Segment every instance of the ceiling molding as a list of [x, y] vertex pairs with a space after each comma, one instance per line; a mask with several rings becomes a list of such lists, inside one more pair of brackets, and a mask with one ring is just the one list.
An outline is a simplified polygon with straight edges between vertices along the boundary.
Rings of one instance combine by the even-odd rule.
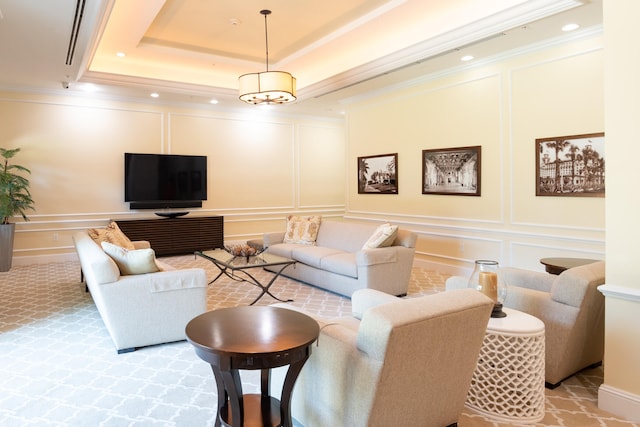
[[425, 61], [438, 55], [495, 37], [503, 32], [531, 22], [581, 5], [581, 1], [573, 0], [539, 0], [528, 2], [475, 22], [396, 52], [383, 58], [368, 63], [306, 87], [298, 91], [300, 97], [307, 98], [319, 97], [330, 93], [402, 68]]

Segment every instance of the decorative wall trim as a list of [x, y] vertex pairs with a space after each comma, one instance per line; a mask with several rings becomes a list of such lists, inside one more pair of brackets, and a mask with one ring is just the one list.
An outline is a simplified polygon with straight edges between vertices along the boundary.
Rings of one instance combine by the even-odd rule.
[[[581, 248], [577, 248], [564, 246], [550, 245], [546, 245], [524, 242], [511, 242], [510, 244], [511, 248], [516, 247], [539, 248], [547, 250], [556, 250], [564, 252], [579, 253], [591, 256], [596, 257], [604, 258], [605, 254], [604, 250], [602, 251], [590, 250], [586, 250]], [[586, 239], [580, 238], [553, 238], [554, 241], [562, 240], [571, 241], [582, 244], [587, 243], [600, 243], [604, 244], [604, 241], [600, 242], [596, 241], [590, 241]]]
[[635, 422], [640, 422], [640, 396], [604, 384], [599, 387], [598, 394], [598, 408]]
[[[441, 224], [427, 221], [439, 221], [462, 222], [484, 225], [487, 224], [495, 224], [502, 225], [498, 222], [479, 220], [466, 220], [462, 218], [449, 218], [429, 216], [408, 215], [389, 213], [385, 213], [348, 211], [344, 215], [345, 219], [367, 221], [386, 221], [393, 220], [393, 222], [407, 226], [419, 226], [431, 229], [465, 232], [480, 232], [484, 234], [492, 234], [507, 237], [535, 238], [536, 240], [545, 239], [571, 241], [578, 242], [582, 244], [592, 244], [603, 245], [605, 242], [604, 236], [601, 238], [590, 238], [584, 237], [544, 233], [538, 232], [533, 229], [530, 231], [526, 231], [498, 229], [493, 229], [480, 226], [476, 227], [467, 225], [463, 226], [452, 224]], [[461, 237], [459, 233], [450, 232], [441, 234], [453, 237]], [[578, 229], [574, 227], [559, 227], [557, 228], [572, 231]], [[604, 230], [596, 229], [588, 229], [591, 231], [596, 231], [604, 233]], [[372, 215], [370, 218], [361, 214], [368, 214]], [[540, 225], [540, 229], [548, 227]], [[426, 221], [415, 221], [422, 219]]]
[[630, 301], [637, 303], [640, 303], [640, 289], [631, 288], [627, 287], [611, 285], [603, 284], [605, 285], [601, 285], [597, 288], [605, 297]]

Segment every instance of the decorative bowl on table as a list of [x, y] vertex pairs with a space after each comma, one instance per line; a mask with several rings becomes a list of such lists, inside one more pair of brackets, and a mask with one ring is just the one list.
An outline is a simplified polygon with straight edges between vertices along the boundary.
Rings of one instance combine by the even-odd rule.
[[249, 246], [245, 244], [236, 244], [238, 245], [225, 246], [225, 250], [232, 255], [236, 257], [247, 257], [247, 261], [250, 256], [255, 256], [262, 252], [253, 247]]

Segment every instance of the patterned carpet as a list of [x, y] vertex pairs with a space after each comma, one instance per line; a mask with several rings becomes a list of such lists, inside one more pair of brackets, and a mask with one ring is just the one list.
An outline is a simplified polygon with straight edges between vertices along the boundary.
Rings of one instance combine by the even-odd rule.
[[[0, 426], [213, 426], [216, 397], [214, 380], [209, 366], [197, 357], [189, 343], [181, 342], [148, 347], [118, 356], [90, 296], [80, 282], [80, 271], [78, 262], [15, 266], [10, 272], [0, 274]], [[574, 376], [556, 389], [546, 391], [546, 415], [540, 426], [638, 426], [617, 418], [597, 409], [597, 389], [602, 381], [602, 369], [598, 368]], [[350, 300], [281, 277], [271, 289], [277, 296], [296, 300], [293, 304], [318, 315], [329, 317], [350, 313]], [[208, 309], [249, 304], [259, 292], [254, 286], [221, 279], [208, 287]], [[408, 296], [414, 296], [442, 291], [446, 277], [440, 273], [414, 268]], [[215, 277], [217, 270], [205, 260], [191, 256], [164, 258], [167, 263], [177, 267], [198, 266], [206, 269], [209, 278]], [[461, 427], [489, 426], [502, 427], [508, 424], [494, 422], [465, 408], [459, 423]], [[244, 389], [252, 393], [258, 390], [259, 377], [255, 371], [242, 373]], [[275, 301], [266, 296], [258, 304], [266, 305]]]

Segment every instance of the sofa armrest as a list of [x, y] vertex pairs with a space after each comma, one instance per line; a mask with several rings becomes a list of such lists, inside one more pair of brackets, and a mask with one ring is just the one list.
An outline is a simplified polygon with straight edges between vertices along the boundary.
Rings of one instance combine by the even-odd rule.
[[204, 269], [198, 268], [191, 268], [189, 269], [171, 270], [154, 273], [149, 273], [150, 285], [150, 292], [154, 293], [159, 292], [172, 291], [184, 289], [207, 287], [206, 273]]
[[463, 289], [468, 287], [469, 277], [461, 276], [452, 276], [447, 278], [445, 282], [445, 290], [449, 291], [457, 289]]
[[417, 234], [411, 231], [404, 229], [399, 228], [397, 232], [396, 238], [394, 242], [393, 241], [393, 246], [401, 246], [409, 248], [415, 248], [417, 240]]
[[268, 232], [263, 234], [263, 244], [264, 248], [268, 248], [270, 246], [274, 244], [281, 243], [283, 243], [285, 234], [285, 232]]
[[546, 273], [510, 267], [505, 267], [498, 270], [498, 278], [502, 281], [509, 287], [516, 286], [535, 290], [543, 292], [550, 292], [553, 285], [558, 276], [553, 275]]
[[393, 247], [387, 247], [383, 248], [379, 248], [362, 250], [356, 252], [356, 264], [359, 266], [369, 266], [378, 264], [391, 263], [397, 261], [397, 248]]
[[370, 308], [383, 304], [391, 302], [398, 301], [397, 297], [384, 292], [372, 289], [359, 289], [354, 292], [352, 296], [352, 316], [358, 319], [361, 319], [365, 311]]

